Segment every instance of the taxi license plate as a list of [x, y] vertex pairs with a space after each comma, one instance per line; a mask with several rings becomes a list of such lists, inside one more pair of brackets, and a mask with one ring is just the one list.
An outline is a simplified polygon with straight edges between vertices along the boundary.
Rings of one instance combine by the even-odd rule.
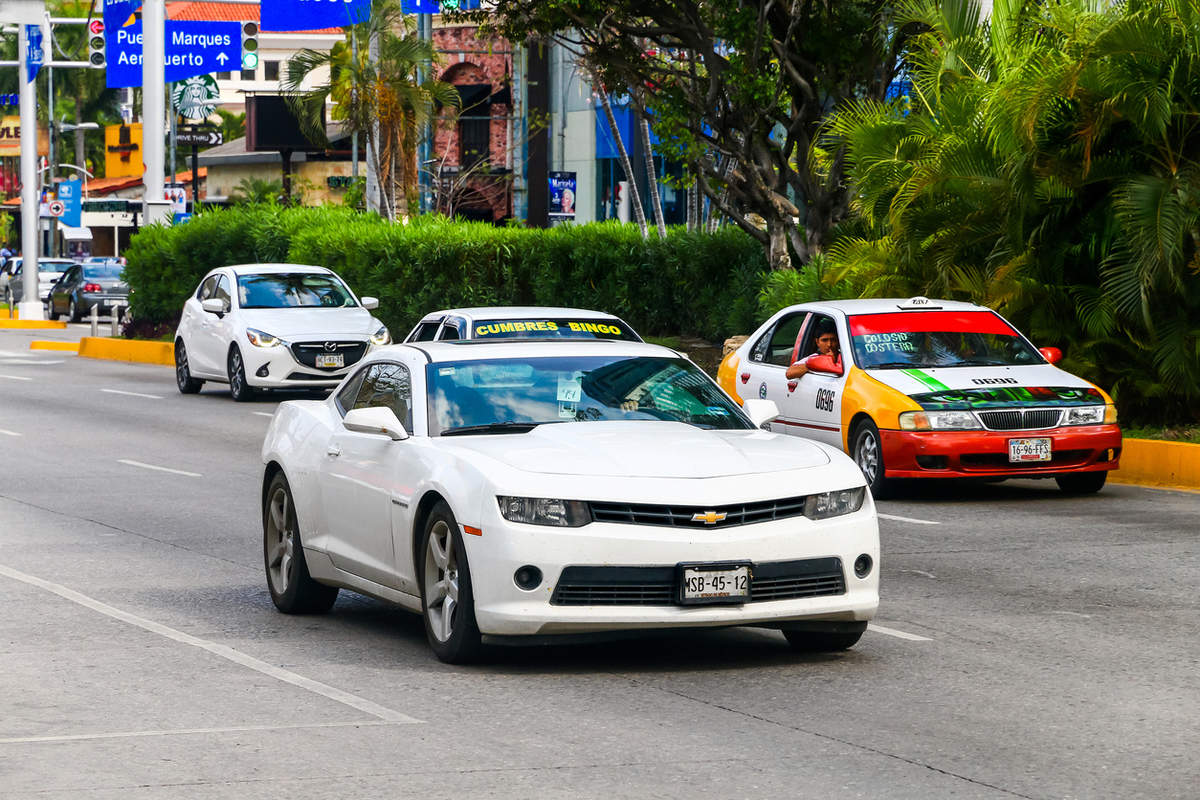
[[749, 601], [751, 590], [751, 565], [744, 563], [707, 563], [705, 564], [682, 564], [679, 568], [680, 603], [686, 605], [728, 603], [743, 603]]
[[316, 356], [315, 366], [325, 368], [338, 368], [344, 366], [344, 354], [320, 354]]
[[1008, 439], [1009, 463], [1042, 462], [1051, 461], [1051, 438], [1024, 438], [1022, 439]]

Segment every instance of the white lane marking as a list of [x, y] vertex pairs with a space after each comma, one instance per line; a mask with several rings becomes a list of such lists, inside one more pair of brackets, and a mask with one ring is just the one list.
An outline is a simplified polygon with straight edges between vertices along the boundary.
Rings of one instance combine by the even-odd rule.
[[62, 359], [56, 360], [31, 360], [27, 359], [23, 360], [5, 358], [0, 360], [0, 364], [25, 366], [30, 365], [51, 365], [64, 363]]
[[19, 437], [23, 435], [21, 433], [8, 430], [4, 429], [0, 429], [0, 435], [5, 435], [13, 437]]
[[0, 738], [0, 745], [55, 742], [66, 742], [126, 738], [254, 732], [259, 732], [304, 729], [389, 726], [398, 723], [382, 720], [362, 720], [356, 721], [249, 726], [160, 730], [64, 735], [53, 735]]
[[273, 417], [274, 415], [273, 413], [267, 412], [255, 411], [251, 414], [268, 417]]
[[1084, 613], [1069, 611], [1051, 611], [1050, 614], [1061, 615], [1065, 615], [1078, 617], [1090, 619], [1093, 615]]
[[932, 573], [926, 571], [914, 569], [902, 569], [898, 572], [905, 573], [909, 573], [916, 574], [932, 579], [936, 579], [936, 575]]
[[906, 640], [915, 641], [933, 641], [930, 638], [871, 623], [868, 623], [868, 630]]
[[881, 513], [877, 513], [878, 518], [886, 519], [894, 521], [905, 522], [913, 524], [930, 525], [936, 525], [941, 524], [940, 522], [887, 514]]
[[145, 398], [150, 399], [163, 399], [163, 397], [157, 395], [126, 391], [109, 389], [101, 389], [100, 391], [104, 393]]
[[141, 468], [181, 475], [191, 477], [202, 477], [201, 474], [192, 472], [148, 464], [132, 460], [123, 459], [119, 459], [118, 463]]
[[32, 381], [33, 379], [29, 377], [15, 376], [14, 375], [0, 374], [0, 379], [4, 379], [22, 381]]
[[417, 723], [421, 721], [332, 686], [305, 677], [248, 655], [228, 646], [190, 635], [167, 626], [111, 606], [63, 586], [0, 564], [0, 574], [49, 592], [97, 612], [176, 642], [193, 646], [260, 673], [343, 704], [384, 721], [400, 724]]

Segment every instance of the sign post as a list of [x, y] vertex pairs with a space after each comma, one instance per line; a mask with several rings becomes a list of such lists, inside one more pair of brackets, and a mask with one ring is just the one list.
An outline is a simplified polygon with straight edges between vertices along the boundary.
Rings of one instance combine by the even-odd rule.
[[[18, 307], [18, 314], [22, 320], [44, 320], [44, 313], [38, 290], [38, 236], [39, 208], [36, 185], [37, 178], [36, 163], [37, 144], [35, 135], [31, 135], [36, 129], [36, 105], [35, 88], [28, 76], [29, 66], [26, 60], [22, 58], [22, 66], [18, 68], [19, 101], [22, 132], [20, 145], [21, 208], [21, 249], [23, 260], [23, 295]], [[28, 47], [28, 25], [18, 25], [18, 52], [24, 54]]]

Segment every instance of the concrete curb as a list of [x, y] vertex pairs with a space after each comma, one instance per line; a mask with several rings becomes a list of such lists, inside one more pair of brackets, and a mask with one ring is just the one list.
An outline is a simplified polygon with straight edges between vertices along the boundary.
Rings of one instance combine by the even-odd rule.
[[1159, 487], [1200, 491], [1200, 444], [1154, 440], [1125, 438], [1123, 443], [1119, 469], [1109, 474], [1113, 482]]
[[100, 337], [84, 337], [80, 341], [78, 353], [79, 357], [174, 366], [174, 347], [172, 342], [162, 342], [116, 339]]
[[30, 350], [56, 351], [77, 353], [79, 349], [79, 342], [72, 342], [41, 340], [30, 341]]
[[30, 320], [24, 321], [17, 319], [0, 318], [0, 329], [67, 329], [67, 323], [58, 321], [46, 320]]

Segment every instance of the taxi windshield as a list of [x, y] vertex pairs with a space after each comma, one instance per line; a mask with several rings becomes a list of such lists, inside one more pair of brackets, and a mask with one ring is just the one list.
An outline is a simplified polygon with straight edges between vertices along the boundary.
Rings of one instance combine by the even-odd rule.
[[237, 278], [240, 308], [247, 309], [287, 308], [300, 307], [351, 307], [358, 306], [351, 293], [339, 279], [332, 275], [308, 273], [241, 274]]
[[855, 361], [862, 369], [941, 368], [1032, 365], [1044, 363], [1042, 356], [999, 316], [989, 311], [926, 311], [854, 315], [848, 318]]
[[685, 359], [653, 357], [581, 356], [482, 360], [434, 363], [427, 366], [431, 435], [455, 435], [462, 433], [524, 432], [543, 423], [645, 420], [678, 421], [708, 429], [754, 429], [737, 406], [697, 367]]
[[606, 339], [610, 340], [643, 341], [623, 321], [613, 318], [572, 319], [567, 318], [541, 318], [481, 320], [475, 322], [474, 339], [527, 338]]

